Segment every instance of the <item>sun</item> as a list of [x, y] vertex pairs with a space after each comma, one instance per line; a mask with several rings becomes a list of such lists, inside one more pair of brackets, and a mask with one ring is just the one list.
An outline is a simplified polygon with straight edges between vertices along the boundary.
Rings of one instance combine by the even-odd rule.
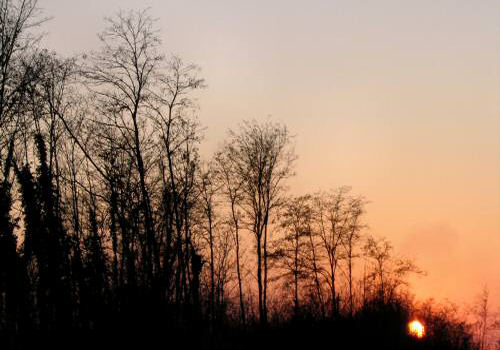
[[408, 324], [409, 334], [417, 338], [423, 338], [425, 333], [425, 329], [422, 323], [417, 320], [413, 320]]

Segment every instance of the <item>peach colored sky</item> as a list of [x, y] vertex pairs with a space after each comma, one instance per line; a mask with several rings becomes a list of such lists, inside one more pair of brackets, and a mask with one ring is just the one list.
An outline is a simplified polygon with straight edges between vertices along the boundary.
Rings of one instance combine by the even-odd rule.
[[46, 26], [46, 46], [68, 55], [98, 47], [96, 33], [103, 28], [102, 18], [122, 9], [151, 7], [153, 16], [157, 17], [165, 49], [200, 65], [209, 87], [200, 96], [200, 120], [207, 128], [205, 144], [206, 155], [213, 151], [223, 137], [226, 129], [246, 118], [265, 119], [268, 115], [287, 124], [297, 137], [297, 176], [292, 182], [292, 190], [298, 193], [346, 185], [370, 199], [367, 219], [372, 233], [389, 237], [399, 251], [415, 258], [428, 275], [412, 282], [418, 297], [450, 298], [455, 301], [470, 301], [487, 283], [496, 302], [500, 304], [500, 7], [499, 1], [441, 0], [250, 1], [78, 0], [40, 0], [40, 4], [53, 19]]

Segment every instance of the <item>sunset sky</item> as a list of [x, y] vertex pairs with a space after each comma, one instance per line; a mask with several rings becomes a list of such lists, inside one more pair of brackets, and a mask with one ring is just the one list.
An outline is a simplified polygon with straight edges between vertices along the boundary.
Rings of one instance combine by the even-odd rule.
[[203, 154], [207, 156], [220, 144], [228, 127], [236, 127], [242, 119], [270, 119], [286, 123], [296, 136], [297, 176], [290, 182], [293, 193], [302, 193], [348, 185], [370, 201], [366, 220], [373, 234], [388, 237], [399, 252], [414, 258], [427, 275], [412, 281], [417, 296], [468, 302], [487, 284], [496, 303], [500, 306], [500, 2], [496, 0], [427, 0], [262, 1], [68, 0], [40, 0], [40, 5], [53, 19], [44, 26], [46, 46], [67, 56], [98, 48], [97, 34], [104, 26], [103, 17], [122, 9], [151, 8], [151, 14], [157, 18], [165, 51], [176, 54], [199, 65], [208, 86], [199, 96], [200, 122], [207, 128]]

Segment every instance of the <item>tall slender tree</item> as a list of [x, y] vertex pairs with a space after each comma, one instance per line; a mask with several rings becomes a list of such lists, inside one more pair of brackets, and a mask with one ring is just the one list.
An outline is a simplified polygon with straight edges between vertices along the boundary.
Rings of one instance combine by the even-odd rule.
[[259, 318], [262, 324], [266, 324], [268, 319], [267, 300], [268, 270], [268, 244], [270, 220], [275, 210], [281, 205], [287, 179], [293, 175], [293, 165], [296, 158], [293, 149], [290, 135], [286, 127], [280, 124], [271, 122], [259, 123], [255, 121], [248, 121], [241, 125], [239, 131], [230, 131], [230, 140], [226, 147], [226, 153], [235, 169], [235, 174], [241, 184], [242, 196], [241, 207], [248, 221], [249, 228], [255, 237], [258, 291]]

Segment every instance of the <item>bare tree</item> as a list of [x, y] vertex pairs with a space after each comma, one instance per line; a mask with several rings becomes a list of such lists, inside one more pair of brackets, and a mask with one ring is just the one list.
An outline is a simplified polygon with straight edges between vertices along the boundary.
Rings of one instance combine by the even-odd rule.
[[151, 283], [158, 266], [154, 263], [158, 261], [156, 242], [154, 235], [153, 215], [150, 197], [146, 181], [148, 168], [145, 164], [144, 155], [146, 148], [142, 141], [149, 138], [147, 125], [148, 106], [153, 97], [153, 91], [159, 75], [160, 65], [164, 57], [157, 51], [160, 41], [156, 33], [153, 19], [144, 11], [120, 13], [114, 18], [106, 18], [107, 27], [100, 35], [102, 46], [100, 51], [93, 53], [90, 57], [90, 63], [83, 72], [93, 92], [100, 103], [102, 112], [110, 121], [125, 137], [132, 152], [139, 177], [142, 213], [144, 222], [145, 240], [142, 255], [147, 265], [148, 277], [148, 283]]
[[[196, 148], [201, 138], [198, 122], [190, 115], [196, 108], [196, 104], [191, 94], [195, 91], [204, 87], [204, 80], [198, 77], [199, 69], [195, 64], [185, 64], [179, 57], [173, 56], [166, 64], [165, 70], [159, 78], [159, 87], [149, 105], [150, 109], [150, 116], [154, 126], [159, 132], [162, 156], [161, 163], [161, 170], [164, 188], [163, 192], [168, 195], [172, 203], [168, 216], [172, 218], [176, 239], [174, 251], [176, 263], [175, 282], [176, 296], [178, 301], [181, 297], [181, 280], [186, 280], [191, 243], [189, 237], [188, 198], [192, 188], [191, 180], [198, 169]], [[172, 260], [172, 258], [165, 256], [164, 260]], [[168, 248], [165, 253], [170, 254]], [[196, 156], [191, 159], [192, 154]]]
[[281, 203], [286, 179], [293, 175], [293, 165], [296, 158], [292, 148], [290, 136], [286, 127], [277, 123], [259, 123], [252, 121], [243, 123], [237, 132], [231, 131], [230, 138], [225, 151], [228, 157], [235, 168], [235, 173], [241, 186], [242, 196], [241, 207], [248, 219], [249, 229], [254, 235], [256, 243], [256, 251], [259, 311], [260, 323], [267, 324], [268, 247], [269, 226], [271, 215]]
[[401, 286], [407, 285], [407, 279], [410, 274], [423, 274], [423, 271], [419, 269], [411, 259], [395, 256], [393, 252], [393, 245], [385, 238], [381, 238], [377, 239], [371, 236], [369, 236], [364, 247], [364, 251], [365, 255], [371, 263], [371, 268], [367, 276], [370, 283], [369, 287], [373, 289], [377, 299], [382, 302], [391, 302], [396, 293], [397, 289]]
[[478, 298], [478, 302], [476, 306], [476, 314], [478, 318], [477, 323], [480, 350], [484, 350], [485, 349], [487, 333], [489, 325], [489, 292], [486, 286], [485, 286], [482, 291]]
[[231, 272], [232, 272], [234, 262], [232, 253], [234, 249], [234, 242], [231, 231], [225, 227], [219, 230], [217, 237], [215, 252], [216, 251], [215, 267], [216, 275], [215, 281], [216, 288], [215, 292], [216, 316], [217, 320], [222, 321], [224, 316], [226, 315], [226, 308], [227, 304], [226, 299], [226, 286], [231, 280], [233, 276]]
[[[321, 281], [321, 275], [325, 274], [322, 264], [323, 256], [321, 253], [321, 244], [318, 240], [319, 235], [318, 230], [315, 226], [314, 213], [313, 206], [312, 208], [313, 203], [309, 203], [311, 209], [306, 212], [308, 214], [305, 219], [306, 221], [306, 229], [308, 244], [307, 265], [313, 280], [314, 297], [317, 304], [319, 304], [319, 310], [322, 317], [325, 317], [325, 309], [322, 284]], [[312, 202], [313, 197], [311, 196], [307, 201]]]
[[239, 304], [241, 323], [246, 324], [246, 317], [245, 304], [243, 294], [243, 283], [242, 279], [241, 254], [240, 242], [241, 240], [240, 233], [242, 216], [238, 208], [242, 199], [242, 184], [241, 179], [236, 176], [237, 175], [236, 170], [228, 154], [220, 150], [215, 157], [216, 171], [222, 186], [222, 190], [229, 203], [230, 213], [230, 226], [234, 235], [235, 247], [236, 273], [237, 273], [238, 287]]
[[215, 306], [215, 277], [215, 253], [217, 237], [216, 236], [216, 219], [216, 202], [215, 197], [218, 190], [216, 180], [212, 172], [209, 167], [207, 171], [202, 171], [199, 175], [199, 192], [201, 200], [200, 204], [202, 215], [202, 225], [203, 233], [206, 234], [206, 238], [209, 248], [210, 287], [209, 307], [210, 317], [212, 321], [214, 320]]
[[354, 309], [353, 276], [353, 270], [354, 260], [359, 256], [356, 250], [361, 238], [360, 232], [364, 227], [361, 221], [361, 218], [364, 213], [364, 206], [365, 202], [362, 197], [350, 197], [347, 206], [348, 206], [349, 218], [346, 229], [342, 238], [342, 245], [344, 249], [347, 267], [348, 285], [348, 303], [349, 313], [352, 317]]
[[347, 195], [349, 188], [343, 187], [337, 190], [327, 193], [322, 193], [316, 194], [314, 198], [316, 222], [318, 234], [323, 249], [327, 258], [327, 264], [328, 268], [324, 270], [326, 277], [326, 281], [330, 289], [331, 309], [331, 314], [336, 315], [339, 311], [339, 303], [337, 289], [337, 270], [341, 257], [341, 252], [342, 244], [348, 223], [350, 219], [350, 213], [346, 205], [348, 200]]
[[[33, 30], [47, 19], [40, 17], [40, 11], [37, 5], [38, 0], [2, 0], [0, 4], [0, 150], [4, 150], [21, 125], [20, 121], [16, 119], [24, 108], [30, 89], [36, 81], [35, 66], [33, 60], [36, 56], [32, 54], [36, 48], [35, 44], [40, 37], [33, 34]], [[0, 155], [4, 156], [3, 151]]]
[[302, 196], [288, 199], [283, 205], [280, 211], [280, 224], [284, 232], [284, 237], [277, 242], [277, 247], [273, 253], [273, 257], [278, 260], [277, 264], [285, 271], [284, 277], [288, 278], [293, 283], [294, 316], [298, 316], [300, 311], [299, 294], [303, 279], [309, 278], [309, 274], [307, 248], [309, 248], [307, 238], [311, 236], [310, 230], [311, 228], [310, 221], [311, 215], [310, 200], [310, 196]]
[[476, 297], [474, 305], [470, 308], [474, 321], [473, 325], [475, 329], [475, 333], [480, 350], [487, 349], [488, 347], [487, 345], [489, 332], [496, 327], [498, 327], [499, 322], [498, 319], [498, 314], [491, 310], [489, 290], [486, 284], [481, 291]]

